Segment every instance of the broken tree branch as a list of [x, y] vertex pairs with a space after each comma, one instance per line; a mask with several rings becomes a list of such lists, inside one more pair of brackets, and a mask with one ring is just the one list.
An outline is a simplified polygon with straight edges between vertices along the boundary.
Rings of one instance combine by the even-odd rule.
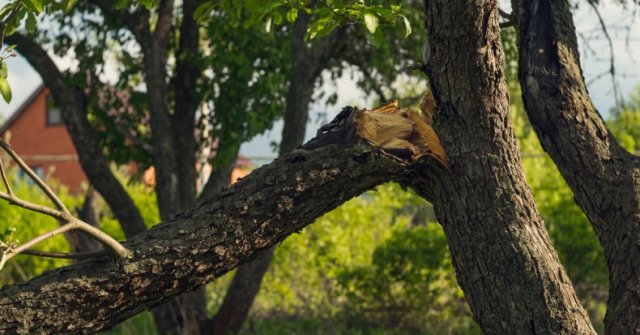
[[[320, 131], [316, 139], [265, 166], [258, 168], [245, 178], [214, 196], [201, 202], [193, 209], [136, 236], [124, 244], [132, 251], [131, 256], [119, 262], [103, 258], [92, 258], [61, 269], [50, 271], [26, 283], [16, 285], [0, 291], [0, 306], [13, 306], [0, 312], [0, 333], [94, 333], [108, 329], [144, 309], [155, 306], [175, 295], [192, 290], [251, 260], [257, 253], [278, 243], [291, 234], [299, 231], [319, 217], [353, 197], [382, 183], [394, 180], [407, 184], [417, 171], [432, 171], [434, 177], [448, 172], [432, 156], [419, 154], [428, 150], [420, 147], [416, 156], [409, 145], [394, 151], [409, 158], [403, 159], [377, 146], [372, 145], [374, 138], [363, 137], [353, 118], [364, 113], [376, 113], [346, 107], [338, 118]], [[402, 126], [402, 137], [407, 138], [407, 133]], [[393, 112], [394, 108], [385, 108], [386, 113]], [[380, 130], [386, 135], [392, 130]], [[365, 120], [377, 117], [368, 115]]]

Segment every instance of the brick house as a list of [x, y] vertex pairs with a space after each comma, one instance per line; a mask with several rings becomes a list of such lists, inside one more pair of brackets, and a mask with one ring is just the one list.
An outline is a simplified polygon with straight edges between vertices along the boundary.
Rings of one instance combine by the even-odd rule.
[[50, 176], [58, 180], [73, 192], [81, 190], [81, 185], [87, 182], [87, 178], [81, 168], [75, 148], [65, 126], [60, 109], [56, 107], [47, 87], [41, 85], [34, 92], [0, 128], [0, 136], [5, 139], [30, 167], [41, 177]]
[[[60, 109], [56, 107], [47, 87], [41, 84], [34, 92], [0, 128], [0, 136], [5, 139], [30, 167], [41, 177], [53, 177], [69, 188], [72, 193], [82, 190], [82, 184], [88, 184], [88, 180], [81, 168], [75, 148], [62, 118]], [[237, 158], [236, 167], [232, 172], [231, 183], [248, 174], [253, 165], [247, 158]], [[198, 188], [200, 188], [210, 173], [211, 167], [205, 164], [200, 170], [203, 175], [198, 178]], [[150, 186], [155, 183], [153, 167], [144, 173], [144, 181]], [[135, 164], [131, 168], [135, 169]]]

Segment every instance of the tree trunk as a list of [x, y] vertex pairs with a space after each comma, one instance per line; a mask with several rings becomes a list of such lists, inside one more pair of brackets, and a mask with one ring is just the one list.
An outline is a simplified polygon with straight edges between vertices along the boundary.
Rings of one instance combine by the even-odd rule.
[[502, 66], [504, 61], [499, 38], [497, 1], [440, 1], [425, 1], [426, 23], [429, 32], [430, 62], [430, 78], [438, 106], [434, 119], [436, 129], [450, 160], [452, 173], [425, 174], [413, 179], [412, 184], [420, 194], [433, 200], [435, 211], [448, 239], [458, 281], [476, 319], [485, 334], [595, 334], [585, 311], [578, 301], [573, 288], [552, 246], [525, 180], [509, 114], [508, 94]]
[[606, 334], [640, 334], [640, 246], [638, 239], [640, 232], [640, 164], [637, 158], [620, 147], [608, 130], [589, 97], [580, 67], [577, 40], [569, 4], [566, 0], [558, 1], [533, 0], [529, 1], [513, 1], [514, 16], [519, 34], [520, 64], [520, 79], [525, 107], [532, 125], [543, 147], [551, 156], [574, 193], [576, 201], [590, 220], [603, 248], [609, 269], [609, 297], [605, 322]]
[[[139, 41], [143, 47], [147, 92], [150, 111], [151, 141], [153, 147], [152, 159], [156, 174], [156, 183], [155, 188], [161, 220], [168, 220], [195, 204], [195, 144], [193, 138], [193, 117], [189, 120], [185, 119], [194, 113], [191, 105], [173, 107], [179, 108], [173, 121], [169, 112], [166, 65], [166, 55], [165, 44], [162, 40], [152, 39], [148, 41]], [[159, 334], [171, 334], [198, 335], [200, 331], [200, 323], [206, 318], [206, 300], [204, 288], [199, 288], [194, 291], [186, 293], [165, 304], [152, 309]], [[181, 90], [179, 94], [181, 99], [190, 99]], [[174, 124], [177, 131], [187, 131], [187, 134], [174, 134]], [[175, 103], [187, 103], [177, 99]], [[188, 0], [184, 5], [192, 3]], [[192, 78], [185, 78], [185, 82]], [[182, 79], [180, 74], [178, 80]]]
[[201, 99], [196, 93], [196, 82], [199, 75], [198, 59], [200, 39], [198, 26], [194, 18], [194, 13], [199, 3], [197, 0], [183, 0], [182, 7], [182, 22], [180, 28], [180, 34], [179, 47], [175, 54], [176, 64], [176, 76], [174, 80], [174, 86], [175, 98], [174, 102], [173, 129], [175, 151], [178, 164], [179, 192], [179, 212], [192, 208], [196, 202], [196, 170], [197, 146], [195, 138], [195, 115]]

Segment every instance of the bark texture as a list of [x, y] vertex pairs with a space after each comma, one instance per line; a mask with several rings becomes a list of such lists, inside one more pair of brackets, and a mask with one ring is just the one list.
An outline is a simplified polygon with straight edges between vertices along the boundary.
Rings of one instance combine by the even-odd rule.
[[[434, 117], [435, 127], [447, 153], [453, 174], [423, 175], [414, 179], [412, 184], [423, 196], [433, 199], [435, 211], [448, 239], [457, 277], [476, 320], [486, 334], [595, 334], [585, 311], [578, 301], [570, 281], [552, 246], [525, 180], [509, 114], [508, 94], [503, 69], [503, 56], [499, 38], [497, 1], [431, 1], [425, 1], [426, 24], [430, 34], [429, 44], [431, 56], [429, 67], [431, 85], [438, 104], [438, 110]], [[421, 183], [430, 183], [422, 188]]]
[[532, 125], [543, 147], [551, 156], [574, 193], [576, 201], [588, 217], [603, 246], [610, 273], [609, 280], [610, 287], [605, 326], [606, 334], [640, 334], [640, 210], [640, 163], [637, 158], [621, 148], [606, 128], [603, 120], [595, 108], [588, 94], [580, 66], [576, 34], [568, 1], [533, 0], [529, 1], [513, 1], [514, 15], [519, 36], [520, 64], [520, 79], [525, 107]]
[[[200, 203], [197, 207], [170, 221], [162, 223], [127, 242], [125, 246], [134, 252], [131, 258], [121, 261], [105, 258], [89, 260], [48, 272], [26, 283], [4, 288], [0, 293], [0, 333], [38, 334], [89, 333], [105, 330], [145, 309], [163, 302], [173, 296], [197, 288], [256, 256], [257, 252], [270, 247], [349, 199], [394, 177], [402, 178], [411, 167], [401, 161], [365, 144], [343, 147], [332, 145], [312, 151], [299, 150], [255, 171], [249, 176], [213, 198]], [[428, 158], [419, 162], [428, 165], [432, 163]]]

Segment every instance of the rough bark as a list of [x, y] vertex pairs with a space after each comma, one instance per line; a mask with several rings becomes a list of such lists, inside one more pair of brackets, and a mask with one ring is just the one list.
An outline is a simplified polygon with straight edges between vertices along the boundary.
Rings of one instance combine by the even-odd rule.
[[[429, 42], [431, 58], [428, 66], [433, 92], [438, 103], [438, 112], [434, 115], [435, 128], [441, 139], [450, 161], [452, 174], [424, 175], [412, 179], [412, 183], [421, 195], [433, 199], [435, 211], [448, 239], [458, 281], [476, 319], [485, 334], [591, 334], [595, 333], [552, 246], [525, 180], [509, 114], [508, 94], [503, 69], [503, 56], [499, 38], [497, 1], [468, 1], [431, 0], [425, 2], [426, 25], [430, 34]], [[430, 184], [427, 188], [419, 185], [425, 182]]]
[[[328, 36], [318, 41], [309, 49], [304, 38], [309, 24], [310, 16], [304, 10], [300, 10], [292, 31], [290, 55], [291, 63], [291, 71], [289, 87], [286, 98], [286, 105], [283, 130], [279, 153], [280, 156], [290, 152], [302, 144], [304, 140], [310, 105], [316, 80], [323, 70], [327, 68], [329, 62], [344, 46], [340, 41], [342, 33], [342, 29], [335, 31]], [[268, 270], [274, 255], [274, 248], [270, 248], [261, 252], [255, 260], [238, 268], [221, 306], [213, 319], [205, 325], [210, 334], [235, 334], [240, 331], [249, 313], [251, 307], [259, 291], [262, 280]]]
[[61, 108], [66, 125], [75, 147], [83, 170], [97, 191], [101, 194], [116, 216], [127, 238], [131, 237], [146, 229], [141, 215], [127, 192], [110, 170], [108, 161], [101, 149], [97, 139], [87, 119], [86, 98], [81, 91], [70, 86], [55, 64], [41, 47], [32, 40], [20, 34], [16, 33], [5, 38], [5, 42], [19, 45], [22, 54], [36, 70], [50, 89], [55, 101]]
[[609, 132], [589, 97], [580, 66], [576, 35], [569, 2], [535, 0], [531, 1], [513, 1], [514, 15], [519, 36], [520, 63], [520, 79], [525, 107], [532, 125], [543, 147], [550, 155], [574, 193], [576, 202], [587, 215], [603, 246], [610, 273], [609, 279], [610, 287], [605, 326], [606, 334], [638, 334], [640, 330], [640, 245], [637, 240], [640, 233], [640, 166], [637, 158], [621, 148]]
[[67, 267], [48, 272], [26, 283], [4, 288], [0, 293], [0, 332], [26, 334], [91, 333], [107, 329], [144, 309], [154, 306], [180, 293], [195, 289], [256, 256], [257, 252], [270, 247], [349, 199], [392, 178], [401, 178], [413, 167], [434, 164], [428, 157], [411, 166], [366, 144], [356, 144], [345, 146], [331, 145], [311, 151], [298, 150], [256, 170], [252, 174], [213, 198], [200, 203], [197, 207], [170, 221], [162, 223], [127, 242], [126, 247], [133, 251], [132, 256], [122, 261], [104, 258], [83, 261]]

